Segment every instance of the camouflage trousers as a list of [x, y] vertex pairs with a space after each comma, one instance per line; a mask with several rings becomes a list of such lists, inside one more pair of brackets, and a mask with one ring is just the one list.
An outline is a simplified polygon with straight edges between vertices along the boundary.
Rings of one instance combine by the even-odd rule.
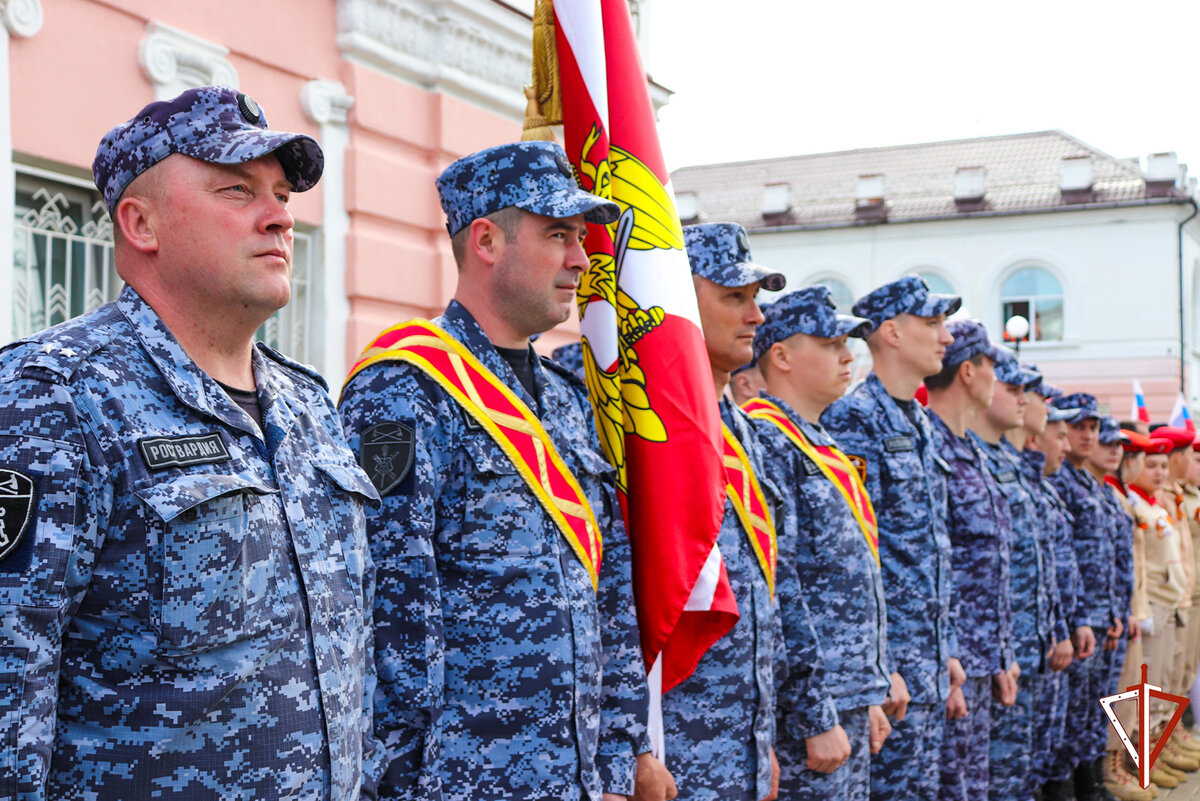
[[1034, 732], [1044, 732], [1045, 744], [1034, 750], [1034, 772], [1039, 785], [1053, 780], [1064, 781], [1070, 779], [1074, 766], [1071, 760], [1071, 748], [1066, 739], [1066, 724], [1070, 697], [1068, 674], [1066, 670], [1047, 674], [1045, 685], [1045, 700], [1034, 704]]
[[806, 765], [807, 755], [804, 740], [790, 739], [777, 743], [776, 753], [781, 772], [779, 797], [791, 801], [868, 801], [870, 786], [870, 729], [868, 707], [838, 711], [839, 722], [847, 734], [851, 747], [851, 755], [844, 765], [828, 774], [810, 770]]
[[945, 728], [945, 704], [940, 702], [935, 704], [909, 704], [904, 720], [892, 722], [893, 728], [880, 753], [871, 757], [870, 768], [871, 801], [936, 801], [940, 779], [939, 766], [942, 741]]
[[[1097, 700], [1103, 696], [1108, 679], [1109, 666], [1099, 645], [1101, 641], [1098, 636], [1098, 649], [1091, 657], [1082, 661], [1073, 661], [1068, 670], [1068, 691], [1069, 697], [1063, 749], [1065, 761], [1073, 771], [1081, 762], [1104, 756], [1102, 736], [1107, 719]], [[1101, 746], [1097, 754], [1097, 742]]]
[[1047, 747], [1044, 727], [1034, 725], [1034, 711], [1047, 701], [1048, 675], [1031, 670], [1021, 675], [1019, 689], [1015, 705], [1007, 708], [993, 699], [991, 706], [991, 723], [989, 753], [989, 798], [1007, 801], [1029, 801], [1038, 783], [1034, 769], [1034, 754]]
[[938, 797], [943, 801], [977, 801], [988, 798], [989, 774], [989, 751], [991, 707], [991, 676], [975, 676], [967, 678], [962, 688], [969, 714], [965, 717], [947, 721], [941, 752], [941, 784]]

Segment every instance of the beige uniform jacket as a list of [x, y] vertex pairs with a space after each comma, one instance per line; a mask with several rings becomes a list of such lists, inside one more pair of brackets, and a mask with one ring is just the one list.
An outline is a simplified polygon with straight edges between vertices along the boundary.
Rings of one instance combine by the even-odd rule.
[[1187, 591], [1187, 581], [1181, 554], [1181, 540], [1178, 530], [1172, 523], [1168, 511], [1156, 502], [1152, 504], [1134, 490], [1130, 496], [1135, 508], [1135, 517], [1143, 534], [1146, 572], [1146, 594], [1149, 601], [1170, 608], [1177, 608]]

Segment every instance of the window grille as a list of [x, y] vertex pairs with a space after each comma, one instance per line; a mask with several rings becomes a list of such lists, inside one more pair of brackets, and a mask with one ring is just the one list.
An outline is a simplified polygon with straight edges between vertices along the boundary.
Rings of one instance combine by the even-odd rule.
[[[123, 285], [116, 272], [113, 258], [112, 223], [99, 193], [80, 180], [44, 174], [42, 170], [20, 168], [16, 178], [12, 307], [14, 339], [24, 337], [89, 311], [118, 296]], [[265, 322], [256, 336], [286, 355], [321, 369], [323, 319], [319, 293], [319, 233], [312, 229], [296, 229], [294, 239], [291, 302]]]

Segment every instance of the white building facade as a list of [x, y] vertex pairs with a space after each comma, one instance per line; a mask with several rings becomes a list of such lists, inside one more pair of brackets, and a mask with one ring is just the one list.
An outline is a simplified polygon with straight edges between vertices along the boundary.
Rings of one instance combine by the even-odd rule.
[[844, 308], [875, 287], [905, 275], [921, 274], [935, 290], [961, 295], [970, 316], [979, 319], [1000, 340], [1006, 319], [1018, 313], [1031, 321], [1029, 340], [1021, 343], [1021, 360], [1038, 364], [1051, 381], [1071, 391], [1092, 391], [1119, 418], [1130, 412], [1132, 378], [1141, 381], [1153, 419], [1165, 419], [1181, 386], [1194, 405], [1200, 405], [1200, 224], [1196, 218], [1195, 186], [1172, 154], [1155, 154], [1142, 161], [1115, 159], [1058, 131], [679, 169], [671, 178], [686, 222], [735, 220], [749, 229], [755, 260], [786, 273], [791, 287], [824, 282]]

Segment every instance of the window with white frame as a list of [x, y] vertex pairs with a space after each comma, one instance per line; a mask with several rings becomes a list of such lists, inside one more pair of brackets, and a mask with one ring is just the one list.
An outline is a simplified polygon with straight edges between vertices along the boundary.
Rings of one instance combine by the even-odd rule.
[[116, 297], [121, 287], [112, 258], [112, 224], [99, 193], [86, 182], [19, 168], [16, 178], [12, 296], [12, 330], [15, 338], [26, 336], [84, 313]]
[[817, 277], [805, 282], [802, 286], [818, 285], [825, 286], [830, 292], [830, 296], [840, 312], [846, 314], [850, 313], [855, 300], [854, 294], [850, 287], [843, 281], [834, 276]]
[[[12, 297], [11, 308], [14, 340], [24, 337], [84, 313], [116, 298], [122, 287], [113, 259], [112, 223], [99, 192], [86, 180], [19, 165], [16, 177]], [[273, 315], [258, 331], [258, 338], [292, 358], [322, 368], [323, 319], [319, 288], [319, 230], [298, 228], [294, 232], [294, 244], [291, 303]]]
[[1019, 269], [1006, 279], [1001, 288], [1002, 323], [1017, 315], [1026, 318], [1030, 324], [1029, 341], [1057, 341], [1063, 339], [1063, 318], [1064, 304], [1062, 284], [1054, 274], [1041, 267], [1030, 266]]
[[924, 280], [931, 292], [938, 294], [958, 295], [952, 283], [940, 273], [927, 270], [919, 270], [912, 274]]

